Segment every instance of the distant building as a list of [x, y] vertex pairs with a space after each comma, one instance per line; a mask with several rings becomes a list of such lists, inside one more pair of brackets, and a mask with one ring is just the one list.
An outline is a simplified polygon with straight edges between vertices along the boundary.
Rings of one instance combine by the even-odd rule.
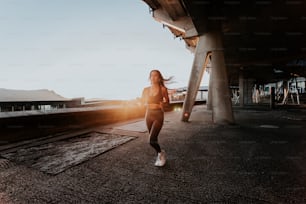
[[84, 102], [84, 98], [80, 98], [70, 99], [63, 97], [53, 91], [45, 89], [37, 90], [16, 90], [0, 88], [0, 112], [18, 111], [37, 110], [43, 110], [41, 111], [59, 109], [64, 108], [77, 107], [81, 106]]
[[[181, 87], [183, 88], [172, 89], [168, 91], [169, 93], [170, 100], [171, 102], [184, 101], [187, 91], [187, 87]], [[197, 96], [196, 97], [196, 101], [207, 101], [208, 95], [208, 86], [200, 86], [198, 90]]]

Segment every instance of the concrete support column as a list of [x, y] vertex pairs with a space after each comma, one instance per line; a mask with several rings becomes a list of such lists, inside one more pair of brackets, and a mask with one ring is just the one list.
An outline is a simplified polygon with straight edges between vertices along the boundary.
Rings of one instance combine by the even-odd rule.
[[213, 78], [212, 75], [213, 74], [211, 70], [210, 75], [209, 84], [208, 93], [207, 106], [207, 110], [212, 110], [212, 88], [213, 84], [212, 86], [212, 81], [211, 79]]
[[240, 107], [243, 107], [245, 105], [244, 102], [244, 80], [243, 71], [241, 70], [239, 74], [239, 101]]
[[211, 41], [213, 42], [212, 59], [211, 63], [212, 69], [212, 74], [211, 78], [212, 82], [212, 89], [211, 87], [212, 95], [212, 102], [213, 122], [221, 124], [229, 124], [234, 123], [234, 119], [232, 111], [232, 104], [230, 91], [228, 81], [228, 77], [225, 64], [222, 41], [220, 33], [214, 33], [214, 35], [211, 35]]
[[273, 109], [275, 108], [275, 88], [273, 87], [271, 87], [270, 100], [270, 108]]
[[208, 58], [208, 54], [209, 50], [207, 48], [210, 43], [209, 44], [210, 39], [210, 35], [206, 34], [201, 36], [200, 35], [195, 52], [195, 55], [190, 76], [189, 81], [187, 92], [183, 106], [183, 110], [182, 121], [187, 122], [190, 116], [195, 100], [199, 87], [201, 81], [206, 67], [205, 62]]
[[239, 102], [241, 107], [242, 107], [248, 104], [252, 104], [253, 102], [253, 94], [254, 89], [255, 81], [254, 79], [246, 79], [243, 74], [244, 73], [240, 73], [239, 76]]
[[234, 121], [232, 110], [231, 97], [228, 82], [228, 77], [226, 71], [221, 34], [216, 32], [211, 32], [200, 36], [195, 52], [195, 56], [190, 77], [189, 82], [187, 93], [184, 103], [183, 108], [183, 112], [182, 121], [188, 121], [195, 99], [208, 59], [209, 54], [212, 58], [211, 63], [212, 69], [210, 77], [209, 91], [208, 102], [211, 106], [213, 113], [213, 121], [216, 123], [233, 123]]

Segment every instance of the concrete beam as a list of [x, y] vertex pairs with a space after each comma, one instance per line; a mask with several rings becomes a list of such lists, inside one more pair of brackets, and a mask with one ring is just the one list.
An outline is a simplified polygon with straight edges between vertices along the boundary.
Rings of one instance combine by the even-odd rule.
[[163, 9], [167, 11], [167, 12], [171, 18], [171, 19], [176, 20], [180, 17], [185, 16], [186, 16], [186, 13], [182, 6], [180, 1], [178, 0], [166, 0], [168, 1], [162, 0], [158, 0], [159, 3]]
[[148, 5], [149, 5], [150, 8], [154, 10], [159, 8], [160, 6], [159, 2], [156, 0], [142, 0]]
[[157, 21], [165, 25], [184, 33], [184, 38], [188, 38], [193, 37], [198, 35], [198, 34], [193, 23], [191, 18], [186, 16], [177, 18], [178, 19], [174, 20], [169, 15], [169, 13], [162, 8], [160, 8], [153, 11], [153, 18]]
[[187, 122], [189, 119], [195, 100], [199, 87], [201, 81], [206, 67], [204, 64], [208, 62], [209, 50], [207, 50], [207, 46], [209, 43], [209, 38], [205, 35], [203, 35], [199, 37], [199, 40], [195, 51], [195, 55], [189, 80], [189, 84], [188, 87], [187, 92], [183, 106], [183, 110], [182, 121]]

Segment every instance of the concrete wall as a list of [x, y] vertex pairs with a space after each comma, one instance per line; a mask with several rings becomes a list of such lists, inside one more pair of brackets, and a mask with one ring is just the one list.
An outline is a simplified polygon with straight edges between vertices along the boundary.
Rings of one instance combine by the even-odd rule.
[[[118, 122], [123, 122], [131, 119], [144, 118], [145, 114], [145, 109], [135, 105], [134, 106], [128, 105], [115, 108], [110, 108], [99, 110], [88, 111], [70, 112], [58, 113], [35, 115], [31, 115], [16, 117], [12, 117], [0, 118], [0, 145], [5, 143], [48, 136], [62, 132], [80, 129], [88, 128], [99, 125], [106, 125]], [[172, 103], [166, 111], [171, 111], [177, 107], [182, 107], [182, 103]]]

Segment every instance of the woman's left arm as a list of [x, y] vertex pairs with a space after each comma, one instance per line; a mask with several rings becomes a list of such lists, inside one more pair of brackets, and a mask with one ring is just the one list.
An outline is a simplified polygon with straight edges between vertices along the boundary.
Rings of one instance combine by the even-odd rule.
[[168, 105], [169, 105], [169, 98], [168, 91], [166, 87], [162, 87], [164, 88], [162, 89], [164, 101], [162, 101]]
[[168, 92], [166, 87], [162, 87], [162, 91], [163, 99], [162, 106], [164, 110], [167, 110], [169, 106], [169, 99]]

